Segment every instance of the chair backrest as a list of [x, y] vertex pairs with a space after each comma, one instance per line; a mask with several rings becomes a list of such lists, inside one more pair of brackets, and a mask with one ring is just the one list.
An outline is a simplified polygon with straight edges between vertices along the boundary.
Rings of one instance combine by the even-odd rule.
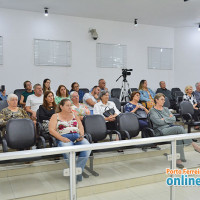
[[15, 93], [18, 97], [18, 104], [21, 98], [22, 93], [26, 90], [24, 89], [18, 89], [14, 90], [14, 95]]
[[5, 137], [7, 142], [8, 147], [14, 149], [25, 149], [30, 147], [34, 145], [36, 141], [36, 136], [34, 124], [32, 120], [28, 119], [11, 119], [7, 122], [6, 129], [6, 133]]
[[138, 119], [136, 115], [132, 113], [120, 113], [122, 114], [118, 115], [117, 119], [118, 129], [120, 131], [128, 131], [131, 138], [134, 137], [136, 137], [139, 133], [140, 129], [139, 128], [139, 124]]
[[120, 98], [121, 90], [120, 88], [114, 88], [112, 89], [111, 90], [111, 97], [114, 98], [118, 98], [119, 99]]
[[174, 94], [175, 99], [177, 100], [178, 97], [183, 97], [184, 93], [181, 91], [175, 91]]
[[81, 88], [79, 89], [85, 93], [83, 94], [88, 93], [89, 93], [89, 89], [85, 88]]
[[85, 132], [86, 133], [90, 134], [92, 136], [92, 140], [93, 142], [97, 142], [105, 139], [107, 135], [107, 132], [106, 123], [103, 116], [99, 115], [86, 115], [83, 119], [84, 128]]
[[131, 88], [129, 89], [128, 90], [128, 94], [131, 95], [133, 93], [131, 92], [138, 91], [139, 91], [138, 88]]
[[109, 98], [109, 102], [110, 101], [114, 102], [118, 110], [121, 111], [121, 104], [118, 98]]
[[174, 97], [174, 92], [177, 91], [181, 91], [180, 88], [173, 88], [172, 87], [171, 92], [172, 97]]
[[164, 107], [170, 108], [170, 102], [168, 98], [169, 97], [165, 97], [165, 100]]
[[8, 107], [8, 104], [6, 100], [0, 100], [0, 111], [5, 108]]
[[194, 109], [192, 104], [188, 101], [182, 101], [180, 104], [180, 108], [179, 106], [180, 110], [180, 114], [182, 115], [186, 115], [184, 114], [190, 113], [192, 116], [194, 113]]

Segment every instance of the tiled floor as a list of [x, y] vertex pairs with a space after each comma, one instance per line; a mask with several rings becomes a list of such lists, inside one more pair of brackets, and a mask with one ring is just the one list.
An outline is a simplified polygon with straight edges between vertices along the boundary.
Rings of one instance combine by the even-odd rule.
[[[152, 200], [169, 200], [169, 188], [164, 181], [140, 186], [132, 187], [128, 185], [128, 181], [141, 177], [147, 177], [152, 175], [152, 180], [156, 175], [164, 173], [166, 168], [170, 167], [170, 164], [164, 155], [154, 157], [142, 158], [132, 160], [128, 160], [121, 162], [107, 163], [95, 165], [95, 170], [100, 174], [99, 177], [90, 176], [89, 178], [85, 179], [77, 185], [78, 191], [81, 191], [81, 196], [85, 197], [78, 197], [78, 200], [117, 200]], [[67, 194], [65, 194], [66, 190], [69, 190], [69, 178], [62, 175], [62, 170], [53, 170], [55, 171], [50, 171], [38, 173], [32, 173], [24, 175], [9, 176], [4, 178], [0, 178], [0, 200], [16, 199], [25, 198], [22, 200], [25, 200], [32, 196], [32, 200], [39, 199], [45, 200], [46, 199], [64, 200]], [[199, 199], [200, 195], [200, 188], [196, 187], [178, 187], [176, 194], [177, 200]], [[186, 168], [196, 167], [200, 167], [200, 154], [194, 151], [186, 152], [187, 163], [184, 164]], [[84, 191], [93, 190], [95, 191], [89, 191], [90, 195], [89, 196], [85, 196]], [[116, 181], [117, 191], [110, 191], [115, 189], [115, 185], [109, 185]], [[38, 196], [43, 194], [48, 195], [48, 196], [38, 198]], [[104, 192], [98, 194], [97, 190], [104, 191]], [[122, 182], [127, 179], [126, 183]], [[60, 195], [62, 191], [64, 195]], [[138, 179], [142, 183], [142, 180]]]
[[[165, 182], [157, 182], [159, 183], [147, 184], [149, 185], [138, 186], [126, 189], [109, 192], [104, 193], [102, 194], [98, 194], [90, 196], [82, 197], [78, 198], [78, 200], [134, 200], [169, 200], [170, 198], [170, 190], [169, 186], [166, 185]], [[178, 200], [195, 200], [199, 199], [200, 195], [200, 188], [198, 187], [176, 187], [175, 195], [175, 199]]]

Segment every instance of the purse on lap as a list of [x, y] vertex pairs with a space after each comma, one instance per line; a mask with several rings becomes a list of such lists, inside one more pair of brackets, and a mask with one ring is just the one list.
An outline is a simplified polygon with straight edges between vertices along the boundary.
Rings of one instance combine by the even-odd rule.
[[108, 110], [106, 110], [107, 106], [105, 109], [105, 112], [102, 114], [106, 117], [110, 117], [108, 116], [113, 115], [115, 114], [115, 110], [112, 108]]

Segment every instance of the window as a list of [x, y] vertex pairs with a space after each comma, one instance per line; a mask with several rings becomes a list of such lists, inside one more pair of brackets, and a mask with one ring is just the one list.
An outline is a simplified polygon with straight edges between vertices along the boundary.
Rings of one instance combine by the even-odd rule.
[[151, 69], [169, 70], [171, 70], [173, 67], [173, 49], [171, 48], [162, 48], [152, 47], [148, 47], [148, 68]]
[[67, 41], [59, 41], [51, 40], [35, 39], [34, 42], [34, 55], [35, 65], [58, 66], [71, 66], [71, 42]]
[[97, 67], [108, 68], [126, 68], [127, 64], [127, 47], [126, 45], [116, 44], [109, 44], [97, 43]]

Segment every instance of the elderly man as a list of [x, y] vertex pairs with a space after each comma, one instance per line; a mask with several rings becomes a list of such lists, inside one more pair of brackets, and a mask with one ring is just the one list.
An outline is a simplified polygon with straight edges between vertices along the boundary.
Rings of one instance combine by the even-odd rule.
[[167, 98], [168, 96], [168, 98], [171, 102], [172, 98], [171, 91], [167, 89], [166, 90], [166, 85], [165, 81], [160, 81], [159, 85], [160, 83], [160, 88], [157, 89], [156, 93], [161, 93], [165, 95]]
[[102, 91], [108, 91], [108, 88], [106, 88], [106, 81], [103, 79], [99, 79], [99, 83], [98, 81], [99, 85], [99, 87], [101, 90]]
[[195, 85], [196, 89], [194, 93], [195, 96], [198, 104], [200, 104], [200, 82], [197, 82]]
[[35, 122], [36, 118], [36, 113], [39, 108], [39, 106], [43, 104], [43, 93], [42, 86], [39, 84], [35, 84], [33, 88], [34, 88], [34, 94], [28, 96], [26, 103], [26, 111], [30, 113], [31, 113], [31, 117]]
[[90, 111], [86, 105], [82, 103], [79, 103], [79, 95], [76, 91], [72, 91], [70, 94], [71, 101], [73, 102], [72, 109], [75, 114], [76, 112], [76, 115], [81, 119], [79, 120], [83, 120], [83, 117], [86, 115], [90, 115]]

